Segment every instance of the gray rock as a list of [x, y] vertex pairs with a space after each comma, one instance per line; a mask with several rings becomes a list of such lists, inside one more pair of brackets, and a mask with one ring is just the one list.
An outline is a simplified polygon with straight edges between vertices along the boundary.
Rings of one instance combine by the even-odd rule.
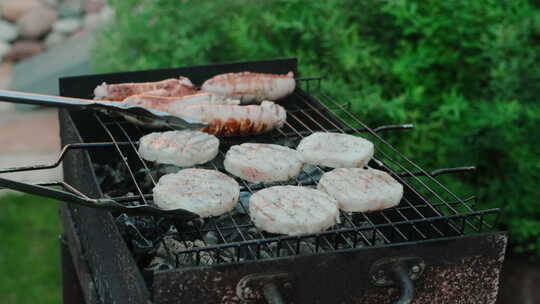
[[13, 24], [9, 22], [1, 20], [0, 21], [0, 41], [9, 42], [9, 41], [13, 41], [18, 36], [18, 32], [17, 27]]
[[40, 0], [43, 5], [44, 3], [44, 5], [52, 8], [56, 8], [58, 6], [58, 2], [60, 1], [56, 0]]
[[101, 20], [102, 19], [99, 13], [94, 13], [92, 14], [87, 14], [84, 18], [84, 19], [83, 23], [85, 28], [88, 29], [92, 30], [97, 28], [100, 26]]
[[52, 31], [54, 32], [49, 33], [45, 39], [44, 42], [47, 48], [51, 48], [55, 46], [59, 45], [64, 42], [67, 38], [66, 36], [60, 33], [56, 32]]
[[53, 31], [56, 32], [67, 35], [75, 32], [81, 27], [82, 23], [80, 19], [74, 18], [65, 18], [67, 19], [63, 19], [57, 20], [53, 26]]
[[83, 13], [83, 1], [79, 0], [65, 0], [59, 5], [58, 9], [58, 13], [61, 18], [80, 17]]
[[26, 40], [18, 40], [11, 46], [11, 50], [6, 54], [4, 58], [8, 60], [16, 61], [30, 57], [40, 52], [44, 49], [44, 45], [38, 41]]
[[20, 17], [26, 13], [30, 10], [35, 7], [40, 6], [40, 2], [36, 0], [5, 0], [0, 2], [0, 10], [4, 19], [9, 21], [14, 22]]
[[7, 42], [4, 42], [0, 41], [0, 63], [3, 60], [4, 56], [8, 54], [10, 50], [11, 47], [10, 46]]
[[45, 34], [49, 31], [56, 20], [57, 16], [56, 12], [53, 9], [45, 7], [35, 7], [23, 15], [17, 22], [18, 27], [20, 36], [24, 38], [33, 39], [39, 38]]
[[84, 5], [84, 9], [87, 14], [93, 13], [97, 13], [101, 11], [106, 5], [106, 1], [104, 0], [87, 0]]
[[107, 6], [102, 9], [99, 13], [87, 14], [84, 19], [84, 27], [91, 30], [99, 28], [101, 26], [106, 24], [111, 21], [114, 16], [114, 10]]

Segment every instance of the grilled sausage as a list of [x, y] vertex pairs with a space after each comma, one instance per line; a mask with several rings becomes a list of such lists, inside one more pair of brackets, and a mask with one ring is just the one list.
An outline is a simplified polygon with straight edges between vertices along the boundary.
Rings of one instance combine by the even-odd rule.
[[202, 90], [222, 95], [236, 99], [240, 99], [243, 104], [254, 102], [259, 103], [265, 100], [269, 100], [274, 101], [285, 97], [294, 91], [295, 87], [294, 73], [290, 72], [286, 75], [268, 74], [245, 72], [240, 73], [231, 73], [218, 75], [206, 81], [202, 86]]
[[130, 96], [140, 94], [147, 92], [153, 92], [153, 95], [159, 94], [164, 95], [169, 95], [174, 94], [174, 96], [181, 96], [193, 94], [197, 92], [197, 90], [188, 78], [180, 77], [177, 79], [168, 79], [157, 82], [133, 83], [108, 84], [104, 83], [94, 89], [95, 100], [121, 101]]
[[245, 106], [235, 105], [191, 105], [180, 108], [173, 113], [182, 117], [202, 121], [210, 124], [202, 130], [211, 134], [226, 136], [231, 136], [257, 134], [265, 132], [282, 127], [286, 120], [286, 112], [284, 108], [272, 102], [267, 101], [263, 101], [261, 105], [249, 105]]

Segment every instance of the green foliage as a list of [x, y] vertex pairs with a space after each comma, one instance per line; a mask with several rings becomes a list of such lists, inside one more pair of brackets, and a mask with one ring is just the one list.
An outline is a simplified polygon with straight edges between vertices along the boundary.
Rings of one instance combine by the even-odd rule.
[[58, 210], [58, 203], [53, 200], [27, 195], [8, 194], [0, 198], [0, 264], [1, 273], [0, 280], [0, 292], [2, 303], [12, 304], [35, 303], [61, 303], [60, 279], [61, 277], [60, 270], [59, 244], [58, 237], [61, 232]]
[[538, 128], [540, 123], [540, 9], [526, 0], [461, 0], [449, 1], [427, 0], [337, 0], [315, 1], [288, 0], [260, 1], [172, 1], [118, 0], [112, 2], [117, 11], [115, 22], [101, 33], [95, 52], [95, 61], [100, 71], [123, 71], [231, 61], [293, 56], [300, 58], [300, 68], [304, 75], [327, 75], [329, 79], [325, 89], [339, 100], [350, 101], [355, 113], [370, 125], [413, 122], [417, 129], [401, 139], [391, 138], [400, 149], [427, 168], [434, 168], [475, 164], [480, 168], [477, 176], [446, 177], [445, 181], [454, 189], [477, 189], [482, 207], [503, 207], [503, 222], [510, 231], [517, 249], [540, 255], [540, 189], [537, 185], [540, 169]]

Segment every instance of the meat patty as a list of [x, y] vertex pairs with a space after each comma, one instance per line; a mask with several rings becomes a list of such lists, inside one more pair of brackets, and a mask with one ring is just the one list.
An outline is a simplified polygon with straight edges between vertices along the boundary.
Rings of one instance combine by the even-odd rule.
[[218, 171], [202, 169], [184, 169], [177, 173], [169, 174], [162, 176], [153, 190], [154, 203], [160, 208], [165, 210], [184, 209], [197, 214], [202, 217], [219, 216], [233, 209], [238, 201], [240, 190], [238, 183], [232, 178]]
[[139, 153], [144, 159], [160, 163], [176, 165], [182, 167], [187, 167], [208, 162], [217, 156], [219, 145], [219, 140], [214, 136], [200, 131], [186, 130], [180, 131], [172, 131], [155, 133], [151, 133], [142, 137], [139, 142]]
[[328, 194], [336, 199], [339, 204], [340, 209], [350, 212], [363, 212], [379, 210], [389, 208], [398, 205], [403, 195], [403, 186], [393, 178], [386, 172], [374, 169], [352, 168], [339, 168], [326, 173], [321, 178], [318, 185], [318, 189]]
[[187, 106], [170, 113], [186, 118], [205, 122], [210, 124], [202, 130], [211, 134], [226, 136], [232, 136], [258, 134], [282, 127], [286, 120], [286, 112], [284, 108], [272, 102], [264, 101], [259, 105], [250, 105], [246, 106], [234, 105], [193, 105]]
[[140, 94], [147, 92], [154, 91], [154, 95], [168, 91], [173, 92], [177, 96], [191, 95], [197, 92], [197, 90], [188, 78], [184, 77], [180, 77], [177, 79], [168, 79], [156, 82], [132, 83], [108, 84], [104, 83], [96, 87], [94, 91], [95, 100], [121, 101], [130, 96]]
[[369, 141], [360, 137], [341, 133], [321, 132], [316, 132], [307, 137], [302, 139], [297, 149], [303, 156], [306, 163], [334, 168], [353, 167], [365, 167], [369, 161], [373, 157], [374, 151], [374, 145]]
[[245, 180], [253, 182], [265, 182], [286, 181], [298, 175], [302, 169], [303, 163], [300, 153], [292, 149], [283, 146], [271, 144], [248, 143], [232, 146], [225, 155], [224, 166], [228, 172]]
[[230, 97], [235, 99], [239, 99], [244, 103], [249, 103], [254, 102], [259, 103], [265, 100], [269, 100], [274, 101], [285, 97], [294, 91], [295, 87], [294, 73], [290, 72], [284, 75], [255, 73], [249, 72], [242, 72], [240, 73], [231, 73], [218, 75], [204, 82], [202, 86], [202, 90]]
[[251, 196], [249, 209], [251, 219], [257, 228], [273, 233], [277, 233], [291, 235], [295, 235], [307, 233], [317, 233], [323, 231], [339, 222], [339, 211], [336, 200], [325, 193], [311, 188], [295, 186], [275, 186], [257, 192]]

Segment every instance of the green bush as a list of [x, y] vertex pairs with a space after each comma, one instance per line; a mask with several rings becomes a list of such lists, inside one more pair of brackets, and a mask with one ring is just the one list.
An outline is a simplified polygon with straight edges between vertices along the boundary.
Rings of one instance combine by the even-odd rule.
[[504, 212], [501, 221], [511, 231], [516, 250], [528, 251], [540, 256], [540, 188], [537, 184], [540, 170], [539, 131], [540, 119], [540, 9], [525, 0], [491, 0], [469, 1], [407, 0], [245, 1], [170, 1], [119, 0], [111, 2], [118, 12], [115, 21], [100, 34], [94, 54], [99, 71], [123, 71], [233, 61], [293, 56], [300, 58], [300, 68], [304, 75], [327, 75], [329, 80], [325, 88], [340, 100], [349, 100], [356, 114], [370, 124], [415, 122], [416, 130], [407, 135], [408, 140], [395, 141], [399, 148], [428, 168], [476, 164], [479, 169], [477, 176], [445, 177], [452, 189], [477, 190], [482, 207], [502, 207]]

